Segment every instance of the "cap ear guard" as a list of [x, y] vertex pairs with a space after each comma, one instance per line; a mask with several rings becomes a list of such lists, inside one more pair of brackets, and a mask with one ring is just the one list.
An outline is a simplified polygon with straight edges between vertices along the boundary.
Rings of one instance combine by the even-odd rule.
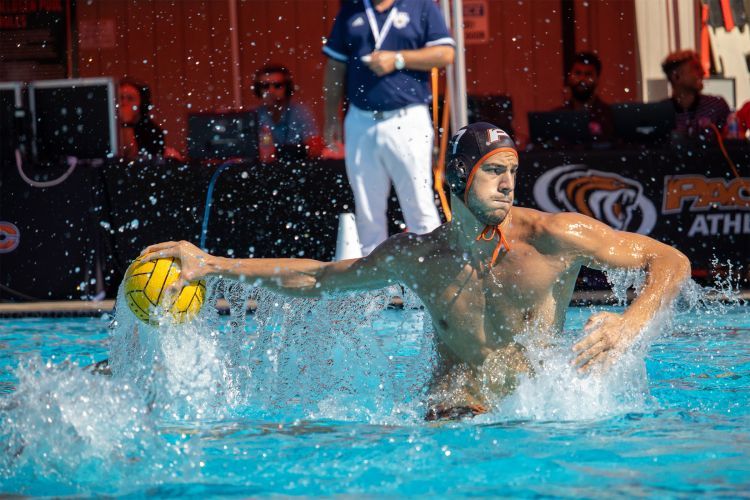
[[458, 157], [454, 157], [447, 162], [446, 169], [446, 179], [452, 193], [463, 199], [463, 197], [469, 173], [466, 164], [462, 158]]

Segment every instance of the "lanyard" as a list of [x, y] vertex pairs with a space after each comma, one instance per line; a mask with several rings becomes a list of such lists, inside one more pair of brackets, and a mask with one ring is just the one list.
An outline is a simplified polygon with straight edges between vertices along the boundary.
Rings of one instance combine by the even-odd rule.
[[395, 4], [391, 9], [381, 31], [378, 27], [371, 1], [369, 0], [364, 0], [366, 14], [375, 43], [375, 50], [379, 50], [389, 31], [392, 25], [397, 12]]

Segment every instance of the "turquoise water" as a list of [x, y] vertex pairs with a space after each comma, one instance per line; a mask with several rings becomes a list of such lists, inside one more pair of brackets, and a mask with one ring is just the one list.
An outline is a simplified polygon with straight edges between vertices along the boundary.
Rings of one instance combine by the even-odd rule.
[[[0, 320], [0, 495], [154, 495], [158, 496], [315, 495], [566, 496], [580, 498], [608, 496], [692, 497], [696, 495], [739, 496], [750, 490], [750, 307], [737, 305], [679, 312], [670, 327], [660, 330], [648, 349], [608, 375], [578, 376], [556, 361], [557, 353], [535, 380], [523, 381], [516, 396], [500, 404], [492, 414], [464, 422], [432, 425], [423, 422], [422, 387], [432, 356], [424, 313], [412, 309], [379, 311], [369, 323], [350, 305], [307, 308], [269, 300], [246, 322], [236, 316], [213, 316], [192, 329], [140, 330], [138, 341], [107, 333], [111, 318]], [[575, 339], [592, 308], [570, 308], [561, 344], [565, 348]], [[85, 373], [78, 367], [109, 356], [121, 364], [112, 377]], [[345, 326], [319, 320], [334, 307], [344, 308]], [[131, 329], [119, 315], [115, 331]]]

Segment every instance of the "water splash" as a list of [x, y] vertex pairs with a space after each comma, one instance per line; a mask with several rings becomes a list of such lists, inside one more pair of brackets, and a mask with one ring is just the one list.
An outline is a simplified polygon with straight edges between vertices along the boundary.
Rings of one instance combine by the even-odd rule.
[[[111, 329], [110, 378], [85, 372], [72, 363], [54, 365], [33, 357], [17, 368], [18, 388], [10, 399], [0, 400], [0, 441], [7, 447], [0, 455], [0, 476], [20, 478], [44, 477], [51, 484], [69, 485], [76, 492], [86, 491], [85, 471], [95, 469], [112, 478], [112, 492], [170, 474], [185, 477], [180, 471], [188, 470], [193, 478], [200, 467], [200, 448], [189, 437], [171, 438], [168, 433], [203, 422], [254, 420], [273, 422], [340, 420], [364, 421], [375, 424], [422, 426], [430, 376], [435, 363], [432, 321], [415, 294], [399, 287], [353, 295], [339, 295], [313, 300], [294, 299], [236, 282], [214, 279], [208, 282], [207, 303], [193, 323], [146, 325], [135, 320], [121, 300]], [[467, 423], [482, 423], [515, 420], [587, 420], [646, 410], [659, 404], [649, 394], [644, 360], [650, 344], [680, 327], [682, 311], [702, 308], [715, 314], [724, 306], [714, 300], [718, 289], [707, 290], [691, 282], [685, 286], [675, 317], [667, 313], [655, 319], [633, 347], [610, 368], [583, 375], [571, 367], [571, 345], [582, 336], [581, 326], [574, 321], [567, 331], [555, 336], [533, 325], [515, 340], [524, 347], [534, 375], [521, 375], [511, 396], [493, 399], [491, 412]], [[629, 287], [639, 289], [644, 282], [638, 272], [609, 273], [617, 299], [623, 301]], [[393, 294], [402, 296], [406, 313], [387, 313]], [[224, 296], [231, 312], [228, 316], [217, 313], [217, 300]], [[737, 289], [732, 282], [717, 288], [727, 297]], [[248, 301], [255, 302], [255, 314], [246, 316]], [[552, 342], [534, 342], [541, 337]]]
[[[124, 304], [119, 302], [112, 335], [110, 365], [115, 378], [132, 381], [147, 395], [154, 411], [171, 420], [221, 419], [237, 415], [248, 417], [278, 419], [328, 418], [343, 420], [393, 421], [415, 416], [420, 400], [414, 397], [425, 384], [431, 361], [431, 322], [421, 319], [418, 326], [413, 324], [387, 325], [388, 339], [383, 335], [382, 316], [395, 292], [402, 295], [409, 306], [417, 299], [400, 288], [380, 290], [363, 294], [339, 294], [319, 299], [292, 298], [232, 281], [213, 279], [208, 282], [208, 302], [192, 323], [176, 325], [165, 322], [153, 326], [135, 322]], [[417, 353], [406, 355], [385, 354], [383, 344], [392, 342], [394, 337], [407, 336]], [[218, 315], [215, 306], [220, 295], [229, 303], [230, 317]], [[249, 319], [246, 315], [248, 299], [255, 303], [255, 314]], [[409, 376], [393, 376], [408, 369]]]
[[[148, 395], [152, 409], [170, 420], [217, 419], [238, 416], [275, 420], [327, 419], [415, 425], [425, 412], [426, 390], [435, 361], [432, 321], [414, 292], [398, 287], [362, 294], [339, 294], [320, 299], [291, 298], [236, 282], [215, 279], [209, 281], [208, 303], [197, 320], [187, 325], [138, 326], [137, 335], [129, 334], [128, 311], [118, 308], [118, 327], [113, 332], [111, 361], [115, 376], [134, 381]], [[648, 393], [645, 359], [650, 344], [675, 328], [671, 310], [654, 319], [640, 335], [637, 342], [609, 368], [580, 375], [571, 364], [573, 343], [584, 335], [578, 326], [557, 336], [533, 324], [515, 340], [526, 348], [533, 375], [521, 375], [514, 393], [508, 398], [494, 398], [492, 393], [482, 388], [494, 408], [487, 418], [493, 421], [512, 419], [562, 420], [595, 419], [645, 409], [654, 402]], [[645, 273], [633, 270], [608, 270], [607, 275], [617, 302], [625, 305], [629, 291], [639, 293], [645, 282]], [[405, 309], [419, 309], [416, 324], [378, 327], [393, 294], [402, 296]], [[700, 304], [712, 310], [722, 307], [707, 297], [716, 291], [703, 289], [691, 282], [686, 285], [679, 303]], [[216, 299], [223, 294], [231, 308], [229, 318], [216, 314]], [[393, 356], [394, 345], [412, 345], [410, 353]], [[255, 315], [246, 317], [247, 300], [255, 301]], [[538, 343], [540, 337], [554, 342]]]
[[741, 269], [734, 265], [730, 259], [723, 264], [715, 257], [711, 263], [713, 269], [724, 269], [721, 273], [717, 271], [713, 277], [711, 285], [701, 286], [693, 281], [689, 281], [684, 285], [679, 299], [676, 306], [680, 312], [698, 312], [709, 315], [724, 315], [729, 308], [744, 305], [745, 301], [741, 297]]
[[[583, 334], [579, 331], [566, 331], [558, 343], [544, 346], [528, 341], [526, 352], [533, 368], [533, 375], [521, 375], [517, 388], [511, 395], [497, 402], [492, 420], [528, 420], [551, 421], [595, 420], [631, 412], [643, 411], [653, 402], [649, 395], [645, 361], [646, 348], [656, 331], [668, 322], [663, 318], [652, 323], [647, 332], [642, 333], [638, 343], [607, 366], [597, 367], [586, 373], [581, 373], [571, 362], [573, 358], [572, 346]], [[526, 341], [523, 335], [518, 338], [521, 343]]]
[[[39, 356], [31, 356], [15, 370], [19, 383], [12, 397], [0, 401], [0, 441], [5, 448], [0, 455], [0, 477], [14, 478], [17, 483], [26, 485], [24, 493], [45, 492], [52, 484], [58, 494], [88, 492], [95, 493], [120, 492], [191, 471], [195, 465], [184, 455], [189, 446], [187, 442], [168, 444], [159, 436], [156, 424], [142, 393], [132, 385], [116, 383], [108, 378], [93, 374], [70, 362], [58, 364], [44, 363]], [[108, 477], [104, 491], [99, 477]]]

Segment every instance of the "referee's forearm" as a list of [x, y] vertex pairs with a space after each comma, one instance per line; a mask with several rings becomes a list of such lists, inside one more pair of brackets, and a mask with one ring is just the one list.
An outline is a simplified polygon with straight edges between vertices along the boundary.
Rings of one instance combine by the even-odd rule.
[[407, 69], [424, 71], [428, 71], [434, 67], [442, 68], [445, 67], [453, 62], [455, 51], [453, 47], [446, 45], [426, 47], [420, 49], [414, 50], [401, 51], [404, 58], [405, 66]]
[[326, 120], [335, 119], [338, 115], [342, 99], [347, 65], [329, 58], [327, 62], [324, 77], [323, 95], [324, 97]]

